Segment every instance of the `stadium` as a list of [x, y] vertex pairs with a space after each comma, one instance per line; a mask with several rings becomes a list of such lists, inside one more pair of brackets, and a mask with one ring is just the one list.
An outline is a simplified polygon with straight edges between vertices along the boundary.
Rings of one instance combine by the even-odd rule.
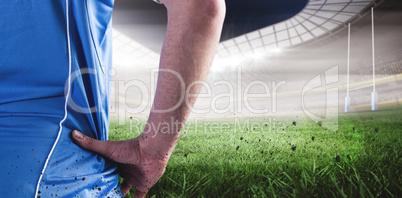
[[[263, 6], [262, 1], [249, 2], [245, 5], [236, 1], [227, 3], [227, 14], [221, 39], [210, 74], [169, 163], [165, 175], [150, 191], [150, 197], [397, 197], [401, 192], [401, 166], [402, 54], [401, 41], [402, 24], [398, 19], [402, 14], [402, 3], [396, 0], [371, 1], [359, 0], [312, 0], [289, 6], [298, 13], [291, 15], [285, 12], [276, 18], [269, 15], [270, 6], [280, 6], [273, 3]], [[110, 132], [112, 140], [133, 138], [142, 131], [152, 103], [152, 93], [158, 64], [160, 47], [156, 44], [162, 42], [164, 21], [157, 17], [160, 9], [156, 6], [123, 1], [116, 5], [114, 16], [114, 53], [111, 114], [112, 118]], [[372, 112], [372, 99], [373, 85], [378, 96], [377, 109]], [[131, 16], [148, 16], [147, 20], [127, 20]], [[256, 5], [266, 10], [264, 16], [257, 10]], [[350, 96], [349, 109], [345, 112], [347, 104], [346, 96]], [[261, 20], [269, 18], [265, 25]]]
[[126, 197], [402, 197], [402, 19], [402, 0], [284, 0], [278, 1], [254, 0], [250, 1], [230, 0], [47, 0], [36, 1], [16, 0], [0, 3], [0, 83], [0, 149], [2, 153], [0, 160], [0, 197], [68, 198], [73, 197], [97, 198]]

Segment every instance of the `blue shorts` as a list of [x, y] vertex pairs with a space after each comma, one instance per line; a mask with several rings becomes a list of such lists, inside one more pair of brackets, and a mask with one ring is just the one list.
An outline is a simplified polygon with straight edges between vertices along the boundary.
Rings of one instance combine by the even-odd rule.
[[0, 2], [0, 90], [0, 149], [2, 153], [0, 160], [0, 197], [122, 197], [115, 164], [94, 153], [83, 150], [74, 144], [70, 137], [71, 130], [76, 129], [91, 137], [101, 140], [107, 140], [108, 133], [109, 77], [107, 72], [111, 65], [111, 17], [113, 6], [113, 0], [44, 0], [38, 1], [22, 0]]

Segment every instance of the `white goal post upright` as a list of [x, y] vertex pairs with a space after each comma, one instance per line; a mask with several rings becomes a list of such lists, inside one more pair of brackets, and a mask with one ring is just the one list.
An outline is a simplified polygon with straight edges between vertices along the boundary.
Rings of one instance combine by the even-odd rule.
[[373, 91], [371, 94], [371, 101], [372, 111], [374, 111], [378, 109], [378, 95], [375, 89], [375, 52], [374, 35], [374, 15], [373, 6], [371, 9], [372, 27], [372, 57], [373, 75]]
[[349, 88], [349, 77], [350, 73], [349, 75], [350, 65], [350, 36], [351, 38], [350, 33], [350, 22], [348, 25], [348, 47], [347, 64], [347, 93], [345, 99], [345, 113], [350, 112], [350, 105]]

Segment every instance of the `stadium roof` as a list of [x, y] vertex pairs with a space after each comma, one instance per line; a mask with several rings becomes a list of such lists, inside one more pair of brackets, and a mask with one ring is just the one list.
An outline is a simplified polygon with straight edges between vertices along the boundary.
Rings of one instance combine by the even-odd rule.
[[[371, 6], [376, 7], [382, 0], [378, 1], [370, 0], [310, 0], [302, 11], [290, 19], [259, 29], [225, 41], [219, 44], [217, 54], [217, 58], [226, 58], [235, 55], [238, 57], [246, 57], [251, 54], [271, 52], [275, 52], [281, 49], [287, 49], [301, 46], [321, 40], [324, 38], [329, 37], [346, 28], [348, 23], [352, 23], [358, 20], [369, 11]], [[125, 35], [123, 31], [119, 31], [115, 30], [114, 43], [115, 59], [118, 58], [129, 57], [137, 60], [142, 59], [142, 64], [150, 63], [155, 64], [155, 60], [159, 55], [148, 46]], [[120, 65], [123, 61], [116, 61]]]
[[363, 0], [310, 0], [304, 9], [298, 14], [290, 19], [237, 37], [220, 43], [217, 53], [218, 57], [228, 57], [232, 55], [246, 55], [250, 53], [255, 53], [268, 51], [299, 46], [319, 40], [325, 37], [330, 36], [347, 27], [347, 23], [352, 23], [362, 17], [368, 11], [370, 7], [378, 5], [381, 1]]

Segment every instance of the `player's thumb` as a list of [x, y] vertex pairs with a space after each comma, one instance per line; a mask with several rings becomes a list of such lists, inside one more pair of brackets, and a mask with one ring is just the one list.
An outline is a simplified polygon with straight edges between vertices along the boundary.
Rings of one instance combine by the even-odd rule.
[[109, 157], [113, 154], [111, 153], [115, 150], [111, 147], [116, 146], [111, 144], [114, 142], [104, 141], [100, 141], [87, 136], [76, 130], [74, 130], [71, 135], [73, 140], [76, 144], [82, 148], [99, 154], [105, 157]]

